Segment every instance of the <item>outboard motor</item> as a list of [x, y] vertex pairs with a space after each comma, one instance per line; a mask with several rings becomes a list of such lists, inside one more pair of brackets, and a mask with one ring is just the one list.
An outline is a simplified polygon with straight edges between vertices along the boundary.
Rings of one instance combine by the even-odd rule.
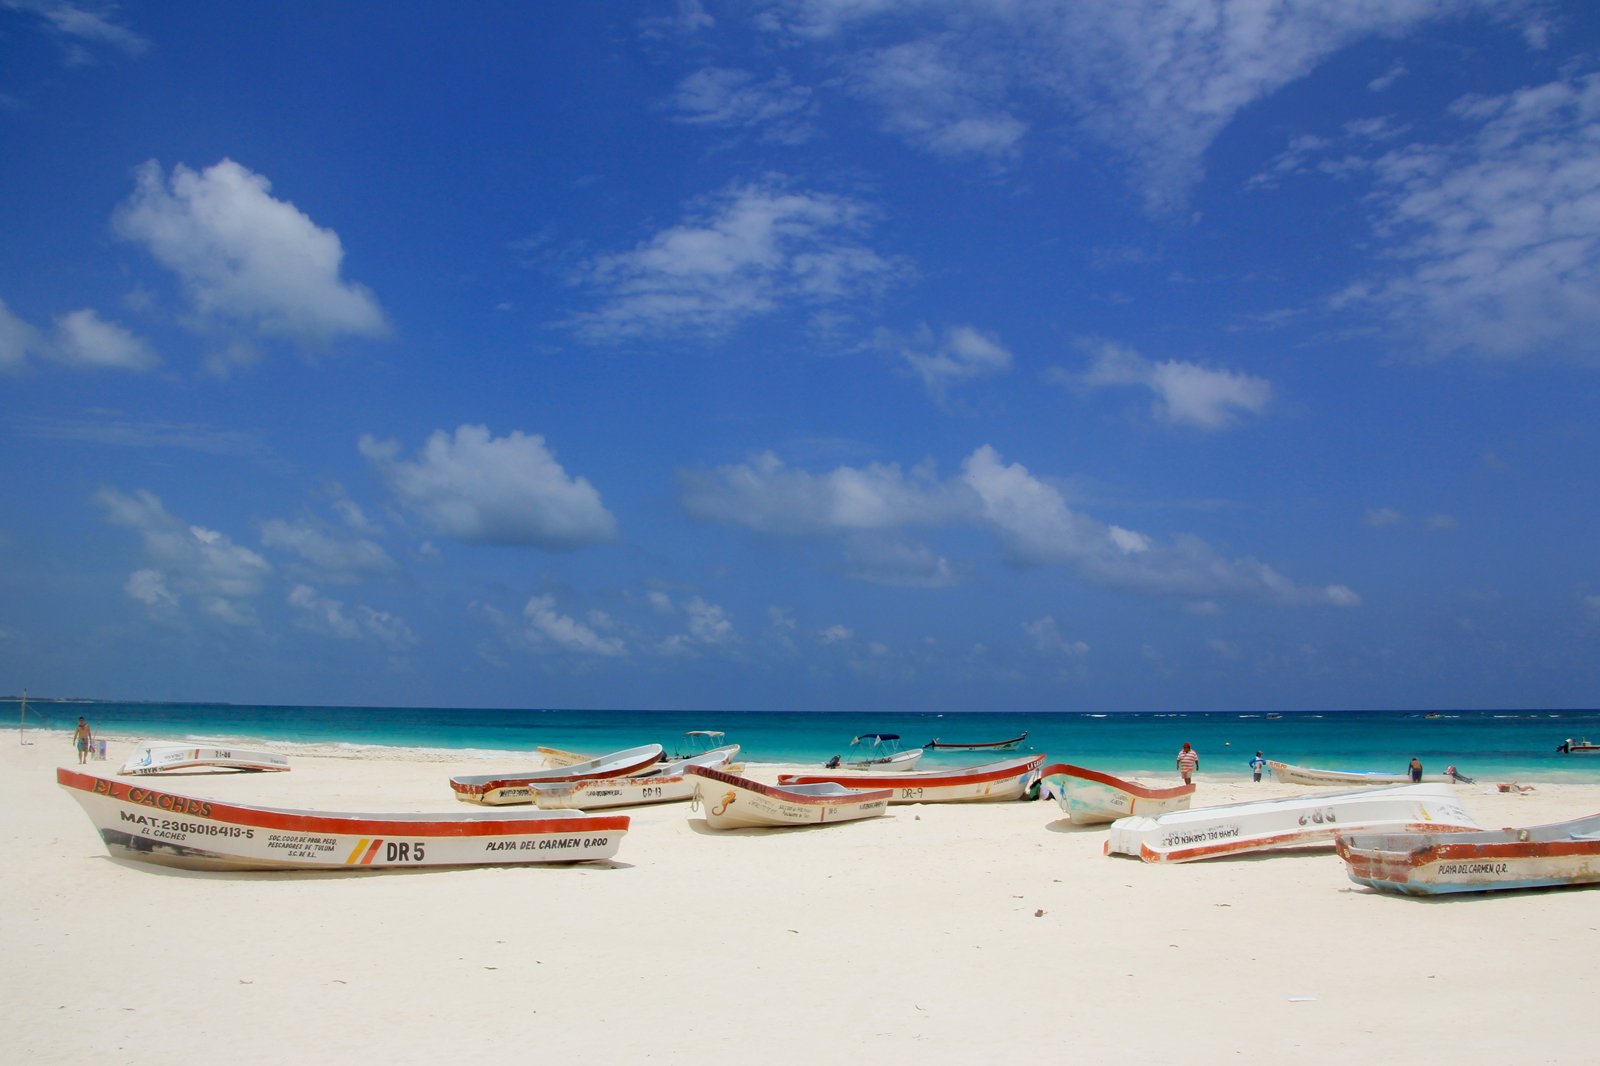
[[840, 767], [842, 757], [836, 754], [825, 764], [825, 768], [831, 769]]

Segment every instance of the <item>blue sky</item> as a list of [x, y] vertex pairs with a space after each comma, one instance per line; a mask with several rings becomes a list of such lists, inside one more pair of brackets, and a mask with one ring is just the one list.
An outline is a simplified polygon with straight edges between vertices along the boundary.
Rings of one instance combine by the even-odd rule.
[[137, 699], [510, 706], [1013, 710], [1594, 706], [1600, 697], [1600, 441], [1600, 15], [1592, 4], [1465, 0], [719, 3], [127, 5], [0, 0], [0, 690]]

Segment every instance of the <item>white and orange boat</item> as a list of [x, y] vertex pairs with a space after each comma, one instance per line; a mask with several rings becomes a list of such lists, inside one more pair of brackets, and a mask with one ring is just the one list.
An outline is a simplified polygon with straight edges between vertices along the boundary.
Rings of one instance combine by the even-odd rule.
[[402, 814], [346, 813], [273, 808], [196, 798], [60, 767], [56, 779], [85, 810], [111, 856], [176, 867], [231, 870], [323, 870], [532, 864], [606, 859], [614, 856], [630, 824], [625, 815], [590, 815], [572, 811], [463, 812]]
[[534, 784], [527, 786], [530, 796], [528, 801], [543, 809], [591, 810], [684, 801], [692, 798], [696, 779], [687, 774], [689, 766], [703, 766], [726, 770], [740, 750], [738, 745], [729, 745], [670, 763], [661, 763], [629, 776], [604, 778], [554, 784]]
[[825, 783], [835, 783], [851, 789], [891, 789], [890, 804], [1019, 800], [1029, 794], [1039, 779], [1038, 770], [1046, 756], [1039, 754], [1022, 756], [963, 768], [904, 772], [864, 772], [828, 771], [779, 775], [778, 784], [785, 787]]
[[1154, 816], [1189, 808], [1195, 789], [1194, 784], [1157, 788], [1071, 764], [1053, 764], [1041, 771], [1041, 777], [1048, 785], [1058, 804], [1074, 823], [1089, 824], [1111, 822], [1131, 815]]
[[553, 766], [538, 770], [455, 776], [449, 780], [458, 800], [485, 805], [524, 804], [534, 802], [530, 787], [601, 778], [625, 777], [643, 770], [661, 761], [664, 751], [661, 744], [651, 744], [628, 749], [574, 764]]
[[1459, 804], [1452, 786], [1441, 784], [1417, 784], [1345, 792], [1302, 795], [1177, 811], [1157, 816], [1128, 816], [1111, 823], [1104, 849], [1106, 855], [1132, 855], [1148, 862], [1186, 862], [1264, 850], [1333, 845], [1337, 834], [1473, 831], [1481, 827]]
[[122, 775], [143, 776], [179, 771], [219, 769], [250, 772], [271, 771], [289, 771], [288, 757], [276, 752], [242, 747], [211, 740], [179, 742], [173, 741], [141, 740], [134, 751], [117, 772]]
[[787, 827], [835, 823], [880, 816], [886, 813], [891, 793], [890, 789], [854, 790], [832, 782], [783, 786], [769, 785], [709, 767], [691, 766], [686, 772], [697, 780], [691, 810], [700, 810], [710, 828], [720, 829]]
[[1380, 890], [1418, 896], [1592, 885], [1600, 882], [1600, 814], [1534, 827], [1455, 833], [1364, 834], [1360, 832], [1342, 833], [1337, 838], [1336, 849], [1352, 881]]

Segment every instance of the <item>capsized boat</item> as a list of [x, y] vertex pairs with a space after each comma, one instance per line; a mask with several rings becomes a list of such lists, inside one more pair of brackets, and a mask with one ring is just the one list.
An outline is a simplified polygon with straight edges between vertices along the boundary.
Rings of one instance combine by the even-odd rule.
[[287, 757], [277, 752], [233, 746], [216, 741], [195, 741], [175, 742], [155, 740], [141, 740], [133, 753], [117, 772], [123, 775], [152, 775], [166, 772], [200, 769], [223, 769], [241, 771], [288, 771], [290, 767]]
[[1038, 780], [1038, 769], [1046, 756], [1040, 754], [1021, 756], [963, 768], [906, 772], [862, 772], [828, 771], [778, 775], [778, 785], [793, 786], [832, 782], [853, 789], [892, 789], [889, 803], [917, 803], [1019, 800], [1029, 793]]
[[1600, 883], [1600, 818], [1600, 814], [1540, 826], [1460, 833], [1384, 834], [1341, 832], [1335, 845], [1352, 881], [1380, 890], [1413, 895], [1425, 895], [1571, 886]]
[[738, 745], [728, 745], [685, 759], [655, 765], [633, 775], [553, 784], [531, 784], [526, 788], [530, 794], [527, 800], [544, 809], [567, 809], [590, 810], [690, 800], [696, 780], [687, 775], [688, 766], [704, 766], [726, 769], [740, 750]]
[[458, 800], [489, 805], [530, 803], [533, 796], [526, 790], [533, 784], [550, 784], [599, 778], [623, 777], [658, 763], [664, 753], [660, 744], [649, 744], [616, 752], [585, 762], [537, 770], [505, 773], [455, 776], [449, 780]]
[[1475, 830], [1481, 827], [1458, 804], [1454, 790], [1445, 784], [1418, 784], [1335, 793], [1296, 796], [1177, 811], [1153, 817], [1132, 815], [1112, 822], [1104, 849], [1106, 855], [1132, 855], [1149, 862], [1183, 862], [1269, 849], [1332, 844], [1337, 833]]
[[691, 809], [701, 811], [709, 827], [719, 829], [791, 827], [858, 820], [886, 814], [891, 789], [856, 790], [831, 782], [782, 786], [769, 785], [709, 767], [691, 766], [686, 772], [697, 779]]
[[1017, 736], [1006, 740], [987, 742], [962, 743], [958, 742], [946, 742], [935, 738], [926, 743], [923, 747], [935, 750], [1000, 751], [1015, 750], [1028, 736], [1027, 730]]
[[363, 814], [272, 808], [191, 797], [64, 768], [57, 769], [57, 781], [84, 808], [111, 856], [192, 869], [252, 870], [405, 868], [570, 862], [612, 858], [629, 827], [627, 815], [589, 815], [573, 811], [462, 812], [403, 814]]
[[[1303, 767], [1267, 759], [1267, 766], [1275, 779], [1280, 782], [1316, 786], [1357, 787], [1413, 783], [1408, 772], [1395, 773], [1379, 771], [1349, 771], [1331, 770]], [[1446, 781], [1446, 777], [1439, 775], [1425, 775], [1424, 780], [1431, 782]]]
[[860, 751], [848, 757], [835, 756], [825, 767], [831, 769], [841, 766], [877, 772], [902, 772], [912, 770], [925, 751], [920, 747], [901, 751], [898, 745], [900, 738], [899, 734], [869, 733], [852, 738], [851, 747], [859, 747]]
[[1054, 764], [1041, 770], [1041, 778], [1048, 783], [1060, 807], [1075, 823], [1090, 824], [1110, 822], [1132, 815], [1153, 816], [1189, 808], [1196, 786], [1192, 784], [1158, 788], [1071, 764]]

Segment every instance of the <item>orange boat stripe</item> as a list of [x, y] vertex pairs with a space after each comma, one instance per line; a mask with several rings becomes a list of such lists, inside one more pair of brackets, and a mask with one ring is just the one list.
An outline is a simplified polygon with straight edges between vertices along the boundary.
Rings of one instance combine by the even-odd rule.
[[362, 838], [351, 852], [345, 861], [346, 865], [355, 864], [363, 850], [368, 845], [368, 838]]
[[370, 864], [377, 853], [382, 843], [381, 838], [374, 838], [368, 851], [361, 861], [362, 865]]

